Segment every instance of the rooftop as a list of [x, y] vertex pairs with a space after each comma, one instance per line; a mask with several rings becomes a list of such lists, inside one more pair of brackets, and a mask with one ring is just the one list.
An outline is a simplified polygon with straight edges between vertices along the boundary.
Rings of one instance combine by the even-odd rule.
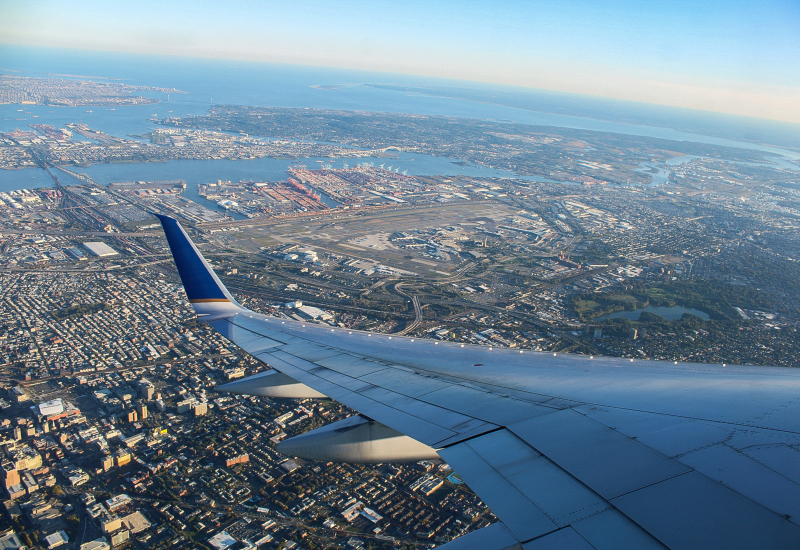
[[82, 245], [94, 255], [98, 257], [105, 257], [118, 255], [118, 252], [106, 244], [102, 242], [86, 242]]

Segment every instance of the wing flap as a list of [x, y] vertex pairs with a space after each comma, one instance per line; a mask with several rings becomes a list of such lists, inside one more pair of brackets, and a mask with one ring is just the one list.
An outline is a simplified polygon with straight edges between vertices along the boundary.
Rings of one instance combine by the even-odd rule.
[[790, 479], [795, 483], [800, 484], [800, 451], [785, 444], [779, 444], [760, 445], [748, 447], [742, 450], [743, 453], [774, 471]]
[[665, 546], [650, 535], [630, 519], [614, 508], [605, 511], [574, 523], [570, 526], [598, 550], [621, 550], [625, 549], [638, 550], [665, 550]]
[[460, 537], [444, 545], [436, 547], [440, 550], [523, 550], [519, 542], [502, 523], [498, 522]]
[[724, 444], [718, 444], [692, 452], [680, 458], [680, 460], [711, 479], [715, 480], [777, 513], [796, 524], [800, 521], [800, 486], [782, 475]]
[[[494, 466], [485, 460], [466, 443], [462, 443], [443, 449], [440, 454], [469, 484], [473, 489], [502, 521], [518, 540], [526, 541], [556, 530], [560, 527], [540, 509], [498, 472]], [[519, 460], [535, 460], [539, 458], [534, 452], [518, 457]]]
[[567, 527], [529, 542], [523, 545], [523, 550], [561, 550], [565, 549], [574, 550], [597, 550], [594, 546], [587, 541], [578, 533], [574, 529]]
[[501, 519], [512, 534], [523, 543], [525, 549], [565, 548], [609, 550], [664, 550], [665, 546], [636, 523], [618, 511], [607, 501], [508, 430], [503, 429], [442, 449], [440, 454]]
[[611, 503], [671, 549], [676, 550], [703, 548], [709, 550], [751, 550], [756, 548], [785, 549], [797, 549], [800, 545], [800, 527], [779, 516], [738, 493], [694, 471], [649, 486], [613, 499]]
[[573, 409], [578, 412], [640, 442], [645, 445], [671, 458], [699, 448], [727, 440], [731, 435], [731, 427], [724, 424], [645, 412], [585, 405]]
[[509, 429], [572, 475], [605, 498], [610, 499], [689, 471], [688, 467], [653, 450], [648, 447], [572, 410], [567, 409], [510, 425]]

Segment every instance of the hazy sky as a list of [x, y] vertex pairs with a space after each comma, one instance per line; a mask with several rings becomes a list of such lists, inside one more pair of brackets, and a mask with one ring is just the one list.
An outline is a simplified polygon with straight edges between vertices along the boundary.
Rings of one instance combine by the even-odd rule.
[[533, 87], [717, 111], [800, 123], [800, 0], [552, 1], [311, 0], [269, 1], [139, 0], [135, 2], [96, 1], [0, 0], [0, 42], [77, 48], [280, 62], [427, 75]]

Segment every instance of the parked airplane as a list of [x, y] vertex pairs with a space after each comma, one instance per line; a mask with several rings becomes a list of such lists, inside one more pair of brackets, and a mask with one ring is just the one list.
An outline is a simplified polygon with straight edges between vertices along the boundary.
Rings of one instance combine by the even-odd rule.
[[219, 390], [256, 396], [335, 399], [361, 414], [279, 443], [280, 453], [317, 460], [373, 463], [440, 458], [449, 463], [501, 520], [442, 546], [446, 550], [557, 549], [800, 549], [800, 371], [793, 369], [648, 361], [502, 349], [357, 331], [266, 316], [244, 308], [230, 295], [176, 219], [159, 216], [188, 298], [200, 319], [273, 369], [221, 386]]

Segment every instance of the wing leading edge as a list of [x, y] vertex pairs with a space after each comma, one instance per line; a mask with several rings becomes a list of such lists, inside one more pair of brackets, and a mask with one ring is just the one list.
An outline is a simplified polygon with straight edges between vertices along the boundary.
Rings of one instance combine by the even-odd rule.
[[280, 374], [260, 374], [218, 388], [239, 393], [285, 397], [328, 396], [358, 411], [362, 415], [291, 439], [278, 450], [308, 458], [362, 461], [414, 460], [437, 453], [456, 470], [503, 522], [444, 545], [449, 549], [646, 548], [800, 548], [800, 376], [788, 369], [756, 369], [672, 364], [504, 350], [353, 331], [269, 317], [245, 309], [233, 299], [178, 222], [166, 216], [159, 216], [189, 299], [199, 316], [228, 338]]

